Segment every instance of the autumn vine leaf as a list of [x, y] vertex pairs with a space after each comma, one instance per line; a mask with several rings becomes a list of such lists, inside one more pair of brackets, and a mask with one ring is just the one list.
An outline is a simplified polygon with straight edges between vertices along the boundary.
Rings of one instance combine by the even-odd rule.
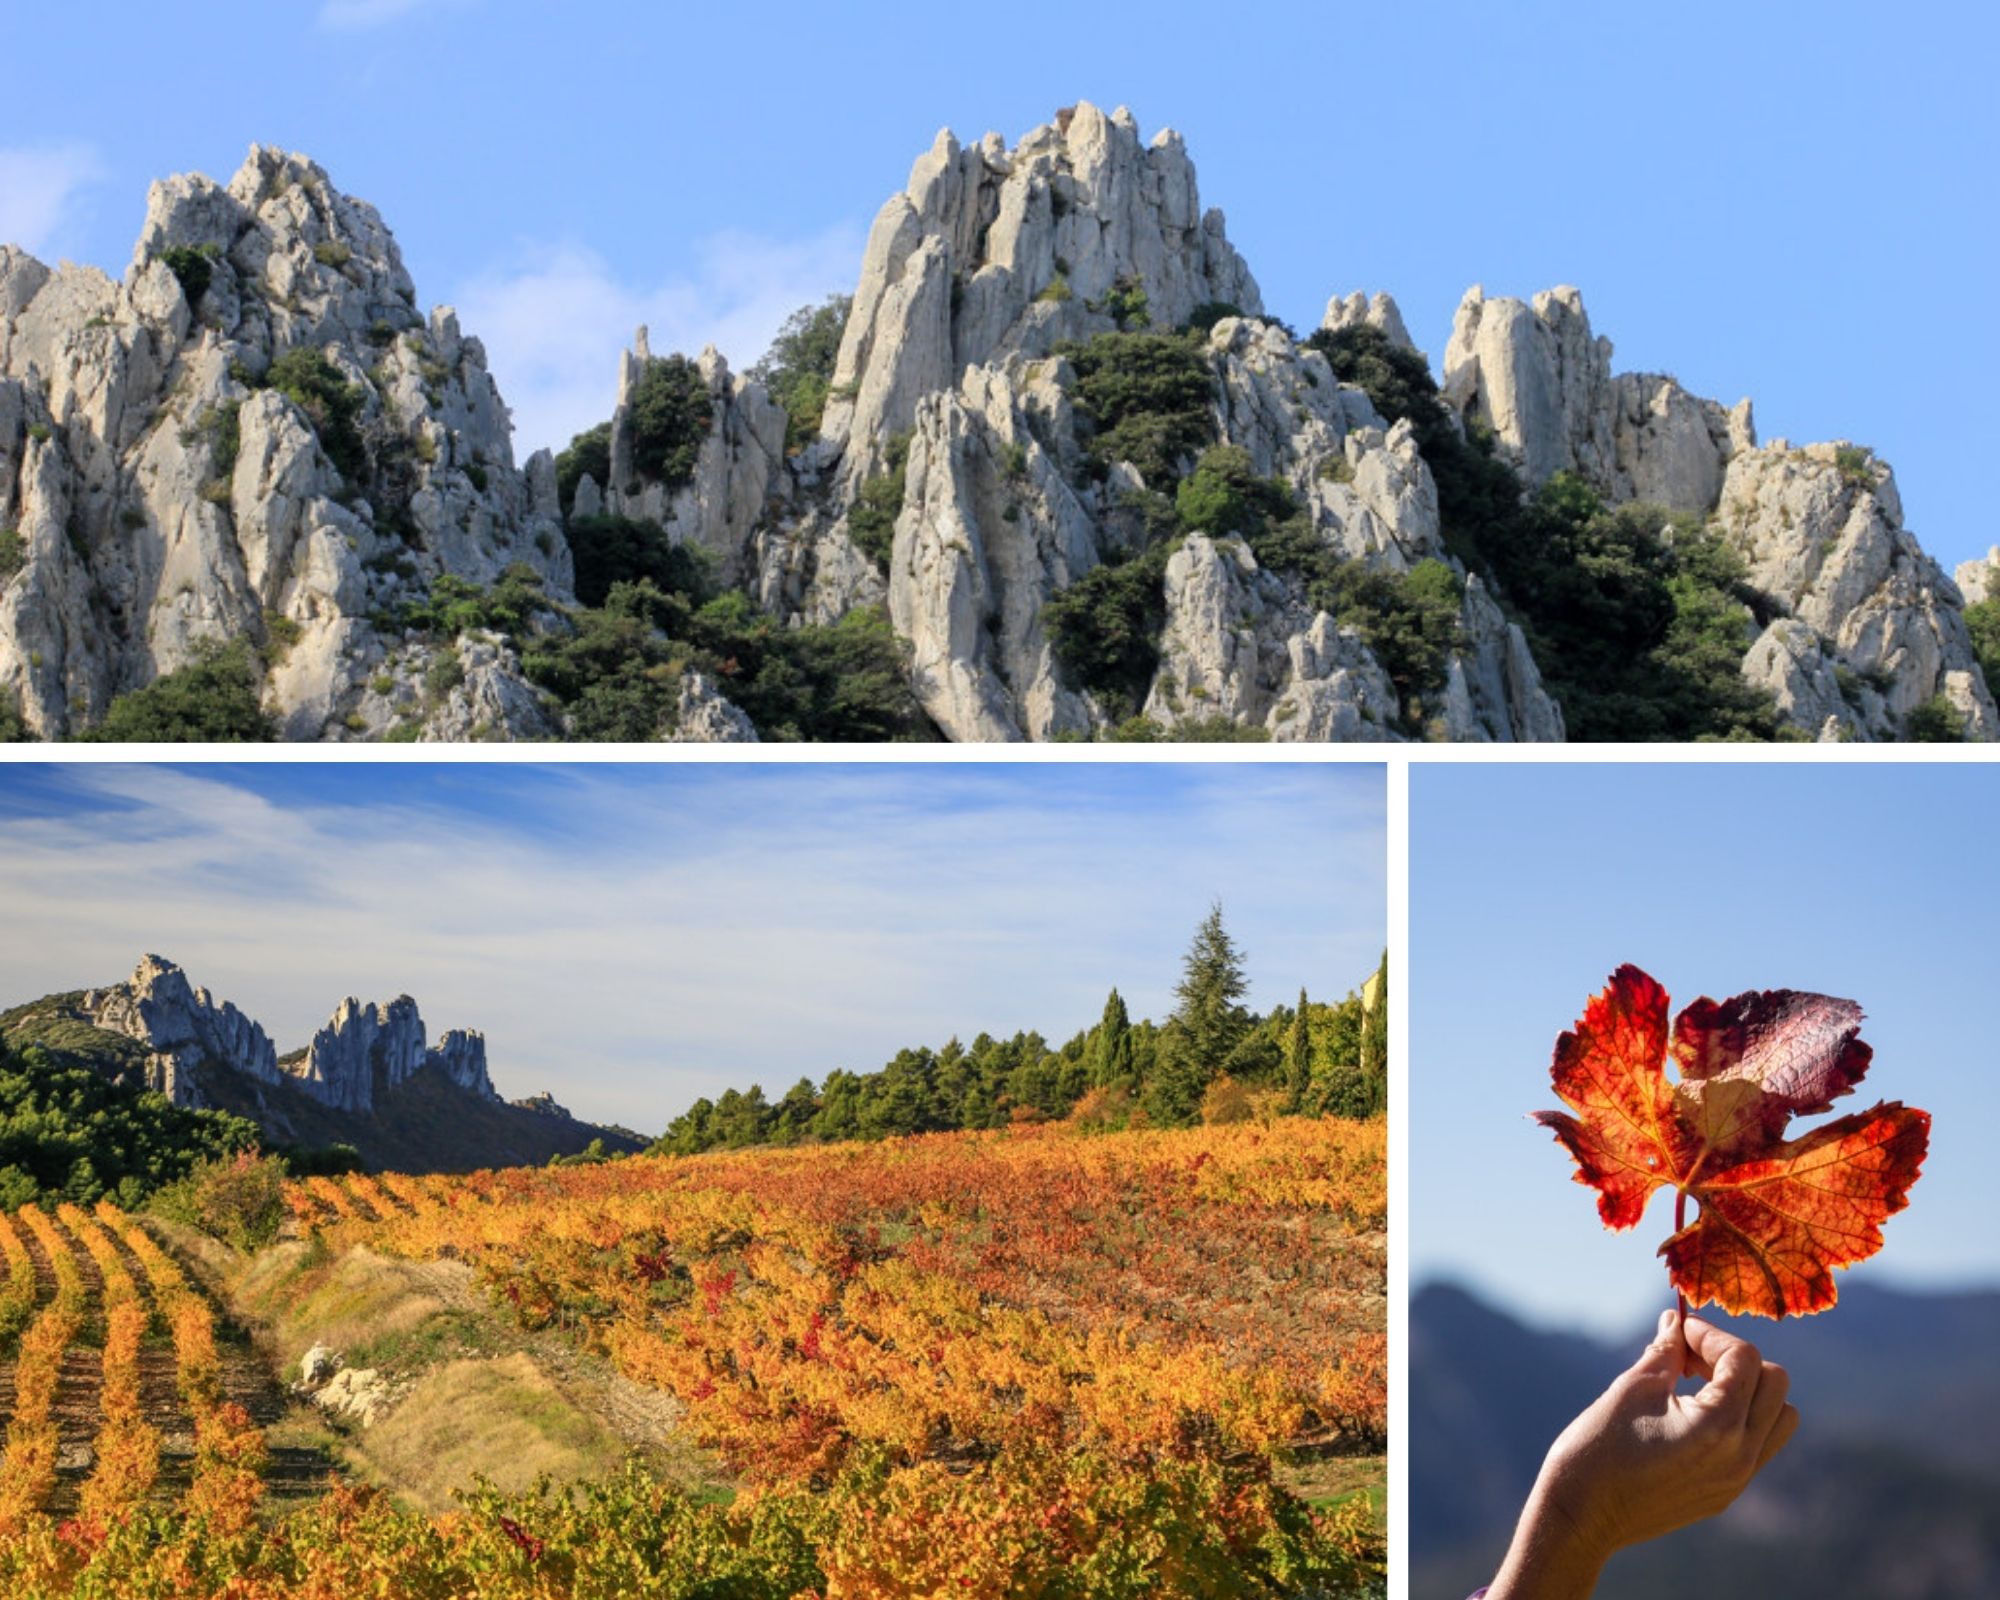
[[[1598, 1190], [1598, 1214], [1612, 1230], [1634, 1228], [1656, 1188], [1678, 1191], [1676, 1230], [1661, 1247], [1671, 1281], [1689, 1303], [1774, 1317], [1823, 1311], [1838, 1298], [1831, 1269], [1869, 1258], [1882, 1246], [1881, 1222], [1904, 1207], [1928, 1148], [1929, 1113], [1889, 1101], [1786, 1139], [1791, 1118], [1825, 1111], [1865, 1075], [1873, 1052], [1858, 1036], [1863, 1012], [1853, 1001], [1789, 990], [1747, 992], [1719, 1004], [1704, 997], [1682, 1009], [1669, 1032], [1667, 991], [1642, 970], [1627, 964], [1588, 1003], [1581, 1021], [1557, 1040], [1551, 1072], [1556, 1092], [1570, 1110], [1535, 1114], [1577, 1161], [1576, 1181]], [[1700, 1208], [1694, 1223], [1683, 1225], [1689, 1199]], [[1670, 1082], [1665, 1067], [1670, 1055], [1680, 1075]]]

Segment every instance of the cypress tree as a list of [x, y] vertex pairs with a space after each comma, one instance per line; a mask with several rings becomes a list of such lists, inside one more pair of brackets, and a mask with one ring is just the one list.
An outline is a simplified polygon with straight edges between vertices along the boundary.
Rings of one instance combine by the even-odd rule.
[[1302, 1109], [1311, 1071], [1310, 1048], [1310, 1031], [1307, 994], [1302, 986], [1288, 1041], [1288, 1088], [1287, 1111], [1296, 1114]]

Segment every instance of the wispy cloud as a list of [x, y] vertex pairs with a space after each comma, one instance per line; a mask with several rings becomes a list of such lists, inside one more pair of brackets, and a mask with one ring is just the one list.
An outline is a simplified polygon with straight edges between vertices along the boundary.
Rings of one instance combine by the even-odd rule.
[[1342, 991], [1364, 975], [1383, 943], [1382, 783], [1320, 767], [1028, 768], [1019, 773], [935, 766], [535, 767], [338, 768], [316, 764], [263, 773], [123, 766], [0, 767], [0, 827], [0, 1005], [124, 976], [142, 951], [159, 951], [266, 1023], [283, 1047], [303, 1042], [343, 996], [417, 995], [432, 1028], [483, 1027], [503, 1093], [549, 1089], [579, 1112], [655, 1130], [696, 1096], [759, 1080], [772, 1090], [837, 1067], [873, 1068], [903, 1045], [1031, 1027], [1059, 1040], [1091, 1020], [1115, 983], [1139, 1014], [1164, 1015], [1189, 933], [1215, 894], [1249, 955], [1254, 1003]]
[[79, 196], [105, 175], [103, 163], [94, 145], [75, 142], [35, 147], [0, 147], [0, 243], [15, 244], [39, 256], [60, 245], [76, 224]]
[[713, 343], [739, 372], [760, 357], [786, 316], [800, 306], [852, 288], [862, 253], [863, 229], [854, 223], [802, 240], [778, 240], [740, 232], [714, 234], [698, 246], [693, 272], [647, 282], [619, 274], [597, 253], [577, 244], [529, 245], [509, 264], [495, 267], [462, 285], [455, 298], [464, 328], [482, 338], [503, 397], [513, 411], [518, 459], [543, 446], [559, 449], [576, 433], [608, 417], [614, 401], [618, 358], [639, 325], [648, 325], [653, 350], [695, 352]]
[[474, 0], [324, 0], [317, 17], [320, 28], [338, 31], [359, 31], [387, 24], [416, 13], [471, 4]]

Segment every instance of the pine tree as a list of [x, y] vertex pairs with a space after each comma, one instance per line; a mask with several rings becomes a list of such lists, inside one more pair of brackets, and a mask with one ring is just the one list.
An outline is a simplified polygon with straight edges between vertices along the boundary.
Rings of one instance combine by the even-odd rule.
[[1311, 1071], [1311, 1044], [1307, 994], [1302, 986], [1289, 1037], [1287, 1065], [1288, 1085], [1287, 1111], [1296, 1114], [1302, 1109]]
[[1219, 901], [1212, 904], [1184, 958], [1183, 976], [1175, 991], [1180, 1003], [1174, 1015], [1186, 1033], [1190, 1047], [1210, 1075], [1219, 1070], [1248, 1027], [1248, 1018], [1238, 1002], [1247, 989], [1242, 957], [1224, 927], [1222, 907]]
[[1149, 1115], [1165, 1125], [1186, 1125], [1196, 1119], [1202, 1096], [1248, 1028], [1248, 1017], [1237, 1002], [1247, 989], [1242, 957], [1224, 927], [1221, 904], [1216, 902], [1200, 926], [1184, 960], [1183, 976], [1175, 991], [1179, 1001], [1170, 1033], [1164, 1035], [1145, 1101]]

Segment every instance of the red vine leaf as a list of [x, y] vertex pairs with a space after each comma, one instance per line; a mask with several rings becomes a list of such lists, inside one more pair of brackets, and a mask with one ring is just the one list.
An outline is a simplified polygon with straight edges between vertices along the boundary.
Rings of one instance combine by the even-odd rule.
[[[1775, 1317], [1822, 1311], [1838, 1298], [1831, 1269], [1871, 1257], [1882, 1246], [1880, 1223], [1904, 1207], [1927, 1150], [1930, 1114], [1890, 1101], [1785, 1139], [1792, 1117], [1825, 1111], [1866, 1074], [1873, 1052], [1858, 1036], [1863, 1012], [1851, 1001], [1787, 990], [1748, 992], [1719, 1004], [1704, 997], [1685, 1008], [1668, 1031], [1668, 994], [1649, 974], [1627, 964], [1590, 1000], [1576, 1028], [1558, 1038], [1551, 1071], [1556, 1093], [1570, 1109], [1536, 1114], [1577, 1161], [1577, 1181], [1597, 1190], [1599, 1215], [1614, 1230], [1634, 1227], [1656, 1188], [1673, 1187], [1698, 1202], [1699, 1216], [1661, 1245], [1672, 1283], [1694, 1304]], [[1665, 1075], [1669, 1055], [1680, 1071], [1677, 1083]]]

